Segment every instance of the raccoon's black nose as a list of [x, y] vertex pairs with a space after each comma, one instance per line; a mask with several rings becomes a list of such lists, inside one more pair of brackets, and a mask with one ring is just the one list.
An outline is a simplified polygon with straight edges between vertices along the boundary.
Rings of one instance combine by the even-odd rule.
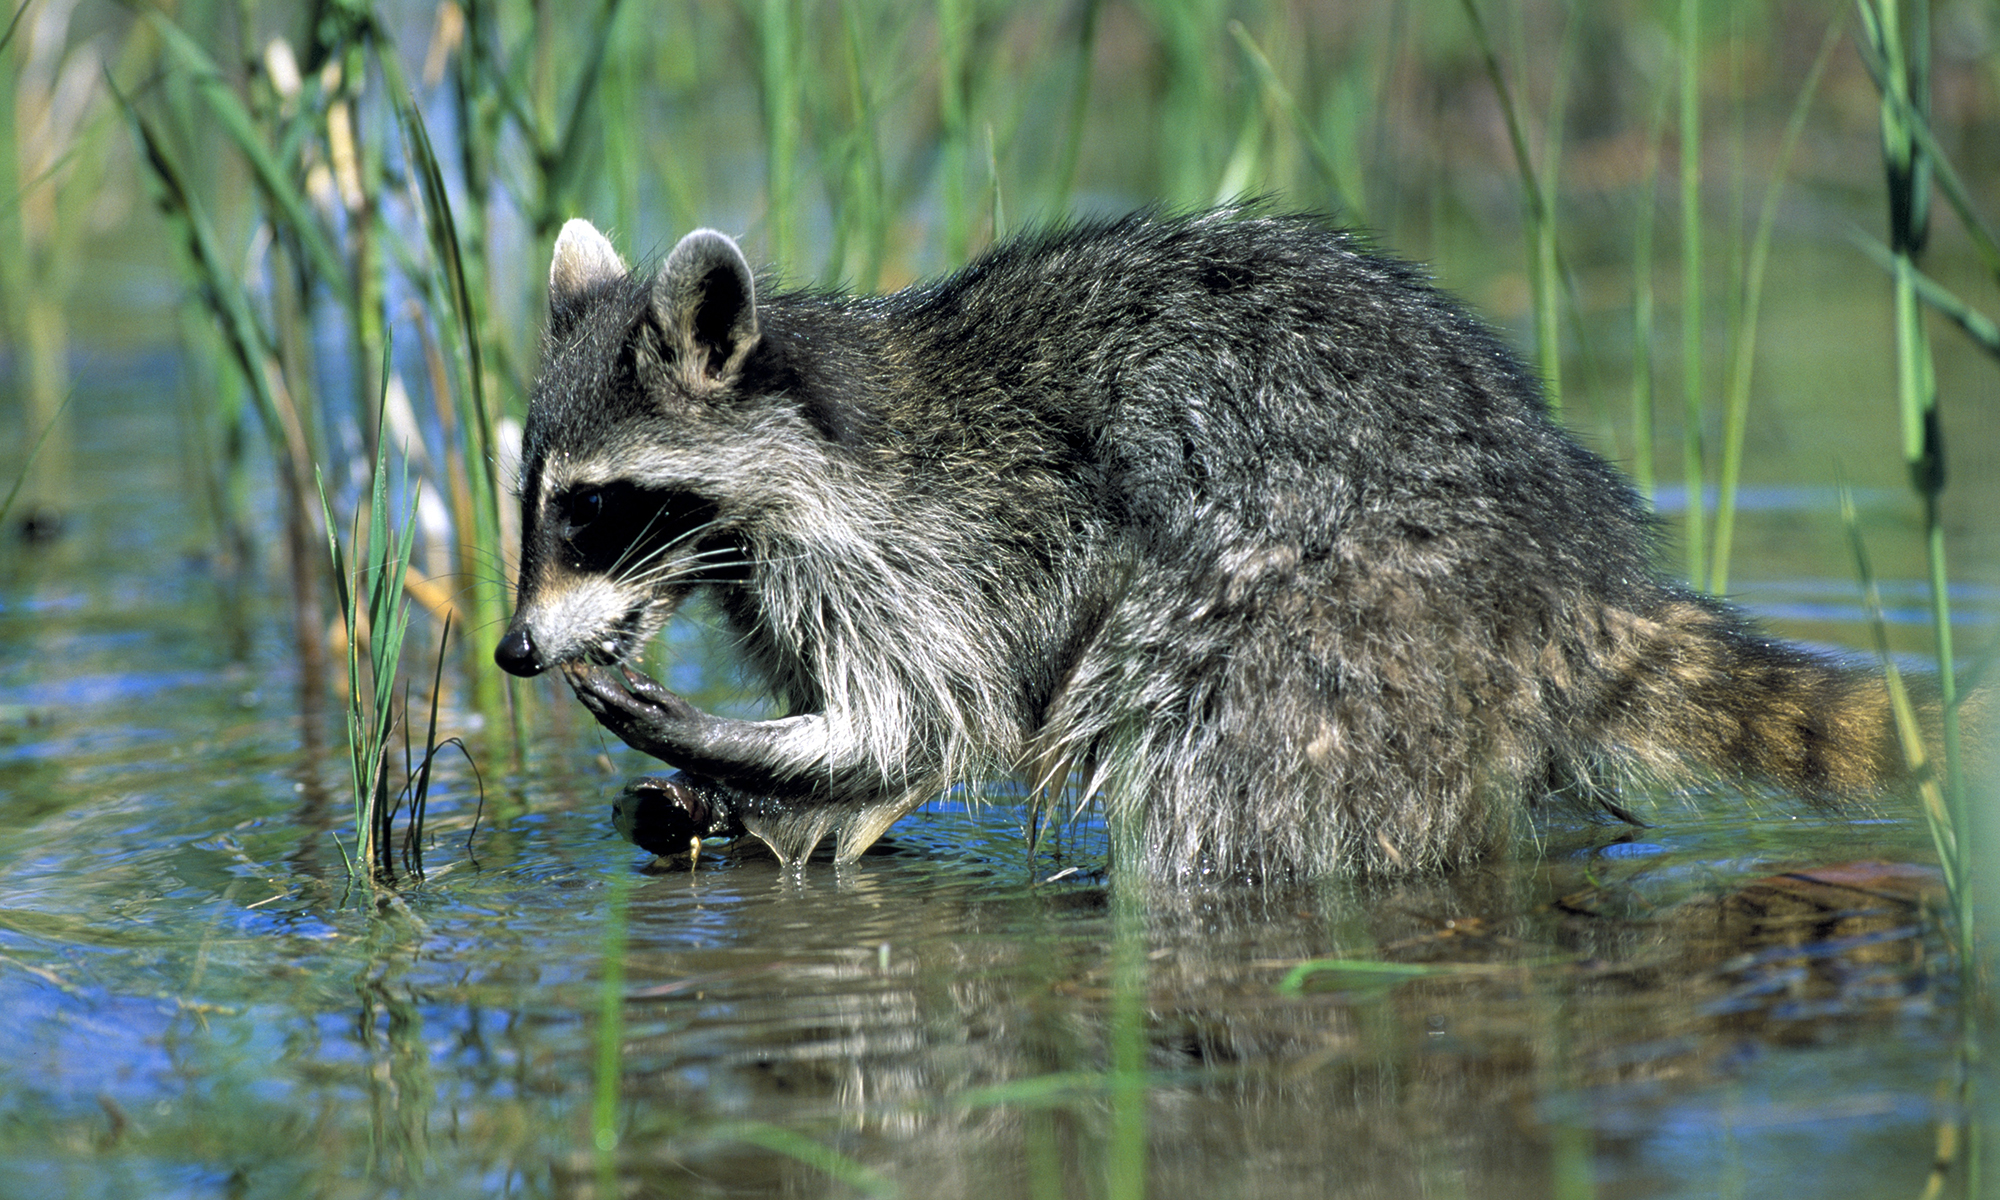
[[540, 674], [545, 667], [527, 630], [522, 627], [509, 630], [496, 647], [494, 657], [497, 664], [504, 670], [517, 676], [530, 677]]

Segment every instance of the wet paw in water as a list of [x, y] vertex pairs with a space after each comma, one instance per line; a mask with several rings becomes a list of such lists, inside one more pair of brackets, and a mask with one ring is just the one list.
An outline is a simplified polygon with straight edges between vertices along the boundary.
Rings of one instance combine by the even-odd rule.
[[630, 782], [613, 802], [613, 824], [621, 835], [643, 849], [660, 856], [687, 854], [693, 842], [708, 837], [739, 837], [745, 832], [736, 814], [728, 788], [682, 772], [669, 776], [645, 776]]

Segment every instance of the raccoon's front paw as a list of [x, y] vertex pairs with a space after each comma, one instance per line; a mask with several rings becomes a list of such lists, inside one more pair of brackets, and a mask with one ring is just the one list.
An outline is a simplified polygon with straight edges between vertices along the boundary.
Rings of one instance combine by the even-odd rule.
[[674, 761], [687, 751], [692, 736], [701, 728], [706, 715], [691, 703], [640, 672], [627, 667], [611, 668], [585, 663], [567, 663], [561, 668], [580, 702], [605, 727], [631, 747], [664, 760]]

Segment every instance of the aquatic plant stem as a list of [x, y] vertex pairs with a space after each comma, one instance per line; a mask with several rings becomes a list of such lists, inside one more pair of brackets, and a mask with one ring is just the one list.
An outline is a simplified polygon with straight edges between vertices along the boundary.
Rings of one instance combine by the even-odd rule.
[[[1491, 83], [1500, 101], [1529, 225], [1531, 258], [1528, 273], [1536, 334], [1537, 362], [1549, 410], [1560, 413], [1563, 402], [1559, 317], [1555, 300], [1560, 289], [1555, 220], [1542, 172], [1538, 170], [1531, 154], [1519, 109], [1475, 0], [1461, 0]], [[1551, 116], [1550, 158], [1556, 154], [1561, 102]], [[1546, 175], [1555, 174], [1552, 162]], [[1565, 50], [1571, 42], [1566, 36]]]
[[1696, 588], [1703, 586], [1702, 572], [1706, 562], [1703, 427], [1701, 159], [1700, 49], [1702, 0], [1680, 0], [1680, 171], [1682, 223], [1682, 455], [1685, 492], [1684, 541], [1689, 579]]
[[1655, 502], [1657, 482], [1655, 450], [1655, 396], [1652, 348], [1655, 321], [1654, 270], [1660, 152], [1667, 108], [1664, 88], [1656, 101], [1648, 138], [1643, 190], [1634, 243], [1631, 404], [1634, 442], [1632, 469], [1635, 487], [1648, 502]]
[[590, 1125], [599, 1195], [617, 1196], [619, 1132], [618, 1113], [622, 1076], [624, 990], [628, 900], [632, 884], [629, 870], [617, 870], [610, 879], [601, 939], [601, 959], [595, 1073]]
[[1837, 19], [1830, 24], [1819, 51], [1796, 100], [1765, 190], [1757, 225], [1750, 245], [1741, 286], [1741, 303], [1731, 353], [1723, 433], [1724, 441], [1717, 494], [1712, 554], [1707, 580], [1710, 591], [1726, 593], [1740, 484], [1765, 272], [1779, 199], [1794, 150], [1827, 65], [1844, 29], [1844, 21]]
[[1927, 1197], [1941, 1194], [1948, 1181], [1963, 1187], [1967, 1196], [1980, 1194], [1980, 1124], [1974, 1117], [1971, 1064], [1979, 1058], [1979, 1023], [1982, 993], [1971, 871], [1974, 864], [1972, 830], [1960, 742], [1960, 724], [1941, 504], [1946, 478], [1936, 376], [1923, 315], [1916, 262], [1928, 242], [1932, 163], [1919, 129], [1928, 124], [1930, 44], [1929, 8], [1921, 2], [1910, 6], [1911, 28], [1906, 39], [1900, 0], [1863, 0], [1859, 7], [1866, 54], [1881, 95], [1880, 116], [1889, 216], [1888, 228], [1897, 359], [1897, 395], [1905, 463], [1922, 507], [1941, 721], [1942, 766], [1920, 776], [1947, 885], [1961, 984], [1960, 1062], [1964, 1072], [1956, 1115], [1938, 1121], [1936, 1161], [1923, 1193]]
[[1110, 1029], [1112, 1082], [1110, 1138], [1106, 1156], [1107, 1194], [1110, 1200], [1141, 1200], [1145, 1194], [1148, 1154], [1146, 1054], [1147, 950], [1144, 884], [1135, 875], [1116, 878], [1112, 887], [1113, 927]]

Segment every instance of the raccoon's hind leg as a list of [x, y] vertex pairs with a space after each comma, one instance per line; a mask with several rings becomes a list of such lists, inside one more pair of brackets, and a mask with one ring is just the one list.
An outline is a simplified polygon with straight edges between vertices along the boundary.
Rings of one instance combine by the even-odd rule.
[[1164, 877], [1316, 877], [1348, 872], [1424, 870], [1461, 863], [1491, 851], [1510, 830], [1524, 776], [1545, 764], [1541, 744], [1509, 727], [1520, 708], [1518, 684], [1485, 650], [1485, 640], [1454, 628], [1413, 629], [1406, 614], [1362, 604], [1322, 580], [1238, 571], [1233, 580], [1141, 580], [1122, 598], [1052, 704], [1032, 760], [1049, 765], [1045, 785], [1073, 779], [1108, 803], [1126, 868]]

